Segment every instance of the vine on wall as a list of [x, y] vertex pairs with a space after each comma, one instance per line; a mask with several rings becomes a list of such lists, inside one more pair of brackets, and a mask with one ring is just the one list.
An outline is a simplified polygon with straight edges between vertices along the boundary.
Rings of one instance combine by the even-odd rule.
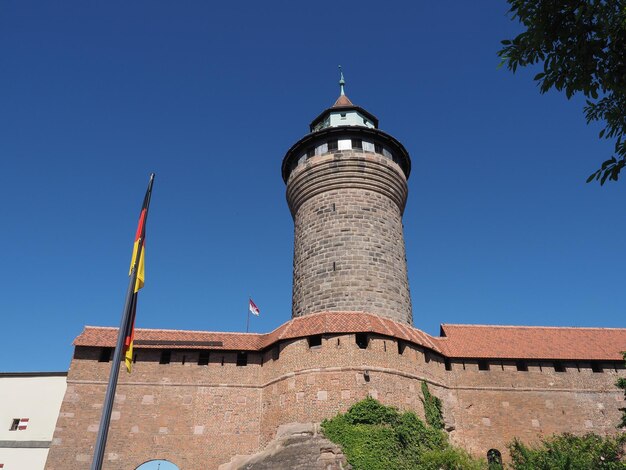
[[444, 429], [444, 424], [442, 408], [442, 403], [440, 399], [430, 393], [427, 383], [423, 380], [421, 386], [423, 397], [421, 398], [424, 408], [426, 422], [431, 426], [437, 429]]
[[[624, 396], [626, 400], [626, 378], [621, 377], [623, 378], [618, 378], [617, 383], [616, 381], [616, 386], [621, 389], [624, 390]], [[619, 428], [626, 428], [626, 408], [621, 408], [620, 411], [622, 411], [621, 421], [618, 425]], [[623, 356], [625, 361], [626, 361], [626, 352], [623, 352]]]

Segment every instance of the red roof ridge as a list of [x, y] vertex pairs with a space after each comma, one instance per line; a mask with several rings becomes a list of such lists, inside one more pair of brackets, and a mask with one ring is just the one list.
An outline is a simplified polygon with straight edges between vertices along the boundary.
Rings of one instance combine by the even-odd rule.
[[[244, 335], [253, 336], [265, 335], [270, 333], [259, 333], [233, 332], [221, 331], [199, 330], [175, 329], [144, 328], [135, 328], [135, 331], [167, 332], [197, 333], [226, 334]], [[95, 326], [85, 325], [85, 329], [89, 328], [94, 329], [118, 330], [118, 327], [102, 326]]]

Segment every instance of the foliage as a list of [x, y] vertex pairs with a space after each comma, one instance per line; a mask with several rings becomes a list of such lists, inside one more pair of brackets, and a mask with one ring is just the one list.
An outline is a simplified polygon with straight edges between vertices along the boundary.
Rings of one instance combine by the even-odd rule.
[[501, 41], [504, 47], [497, 53], [509, 70], [514, 72], [519, 68], [543, 62], [543, 71], [534, 77], [542, 94], [553, 88], [559, 91], [564, 91], [568, 99], [579, 92], [587, 98], [584, 112], [588, 123], [595, 121], [604, 122], [599, 138], [615, 139], [615, 155], [603, 163], [601, 167], [588, 178], [587, 182], [598, 179], [601, 185], [608, 179], [616, 181], [622, 168], [626, 165], [626, 6], [623, 0], [597, 0], [583, 1], [561, 0], [507, 0], [510, 5], [509, 13], [525, 27], [525, 31], [513, 39]]
[[430, 393], [427, 383], [423, 380], [421, 386], [423, 397], [421, 400], [424, 407], [426, 422], [431, 426], [437, 429], [444, 429], [444, 424], [442, 410], [442, 404], [440, 399]]
[[462, 449], [451, 447], [450, 446], [443, 449], [428, 450], [422, 454], [420, 466], [415, 468], [430, 470], [438, 470], [442, 469], [447, 470], [482, 470], [486, 468], [490, 470], [500, 470], [501, 466], [498, 469], [487, 467], [484, 461], [473, 458], [467, 452]]
[[462, 450], [452, 447], [448, 442], [446, 432], [426, 424], [411, 412], [400, 413], [397, 409], [383, 405], [373, 398], [369, 397], [352, 406], [348, 411], [322, 423], [324, 434], [332, 441], [340, 445], [355, 470], [475, 470], [487, 468], [484, 461], [474, 459]]
[[[617, 383], [616, 381], [616, 386], [621, 389], [624, 390], [624, 396], [626, 400], [626, 378], [618, 378]], [[626, 428], [626, 408], [621, 408], [622, 414], [620, 422], [618, 425], [619, 428]], [[625, 361], [626, 361], [626, 352], [623, 352], [623, 356]]]
[[615, 437], [603, 437], [590, 433], [583, 436], [576, 436], [565, 433], [542, 440], [540, 444], [534, 447], [526, 446], [516, 439], [509, 445], [512, 461], [512, 469], [517, 470], [582, 470], [599, 469], [622, 470], [626, 469], [626, 463], [619, 461], [623, 456], [623, 446], [626, 441], [626, 435]]

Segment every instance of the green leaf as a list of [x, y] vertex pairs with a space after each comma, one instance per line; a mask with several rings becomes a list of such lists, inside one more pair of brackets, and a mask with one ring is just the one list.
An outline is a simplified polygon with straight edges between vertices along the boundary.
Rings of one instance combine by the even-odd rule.
[[601, 186], [603, 185], [610, 174], [610, 172], [609, 171], [605, 171], [600, 181]]

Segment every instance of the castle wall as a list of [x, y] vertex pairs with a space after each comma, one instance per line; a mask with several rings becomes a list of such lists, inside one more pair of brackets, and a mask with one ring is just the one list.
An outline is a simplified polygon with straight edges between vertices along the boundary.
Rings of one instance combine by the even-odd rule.
[[[617, 376], [626, 376], [625, 369], [617, 363], [606, 363], [603, 373], [593, 373], [590, 363], [566, 364], [566, 372], [556, 372], [550, 362], [529, 363], [527, 372], [518, 371], [514, 362], [491, 361], [488, 371], [478, 370], [478, 361], [452, 361], [448, 371], [443, 357], [413, 344], [403, 343], [401, 348], [394, 338], [370, 334], [364, 350], [357, 346], [355, 334], [323, 335], [321, 345], [311, 347], [307, 337], [281, 342], [279, 354], [272, 348], [248, 355], [247, 366], [236, 366], [236, 352], [211, 351], [210, 365], [198, 366], [199, 351], [172, 351], [171, 364], [159, 364], [160, 350], [140, 350], [132, 375], [121, 373], [105, 459], [105, 469], [134, 468], [146, 460], [164, 458], [176, 463], [182, 469], [213, 469], [236, 454], [251, 454], [260, 450], [274, 437], [279, 425], [295, 422], [319, 422], [347, 409], [368, 395], [402, 410], [413, 410], [423, 418], [421, 381], [426, 379], [432, 393], [442, 399], [446, 424], [453, 441], [482, 457], [493, 447], [506, 454], [506, 444], [516, 437], [528, 442], [555, 432], [583, 432], [615, 433], [624, 397], [614, 385]], [[93, 450], [110, 363], [98, 363], [99, 348], [77, 348], [68, 377], [68, 385], [46, 469], [88, 468]]]
[[402, 214], [407, 194], [406, 178], [398, 165], [389, 159], [370, 153], [343, 150], [337, 153], [310, 158], [291, 173], [288, 183], [287, 196], [294, 217], [295, 233], [294, 248], [293, 317], [324, 311], [366, 311], [407, 323], [413, 323], [408, 281], [402, 222]]
[[542, 436], [566, 432], [577, 433], [594, 432], [602, 435], [615, 433], [621, 413], [618, 409], [624, 406], [623, 394], [615, 386], [617, 377], [626, 375], [622, 363], [603, 363], [603, 373], [593, 372], [590, 362], [564, 362], [565, 372], [556, 372], [553, 362], [547, 361], [528, 362], [528, 371], [518, 371], [514, 361], [491, 361], [488, 371], [480, 370], [477, 361], [458, 361], [451, 364], [449, 386], [456, 427], [452, 435], [453, 441], [475, 454], [484, 455], [485, 447], [497, 448], [505, 454], [506, 446], [516, 437], [526, 442], [534, 442]]
[[[211, 362], [206, 366], [198, 366], [198, 351], [173, 351], [170, 364], [159, 364], [160, 350], [138, 350], [138, 359], [130, 375], [122, 370], [116, 394], [103, 469], [133, 469], [146, 461], [154, 459], [167, 459], [183, 469], [211, 469], [228, 460], [232, 455], [252, 453], [259, 449], [260, 402], [261, 392], [257, 384], [260, 365], [260, 354], [250, 357], [247, 366], [236, 366], [236, 353], [221, 352], [211, 355]], [[51, 470], [88, 469], [91, 461], [105, 394], [107, 379], [111, 364], [98, 362], [99, 348], [78, 348], [68, 374], [68, 388], [63, 402], [46, 468]], [[183, 354], [187, 362], [182, 364]]]

